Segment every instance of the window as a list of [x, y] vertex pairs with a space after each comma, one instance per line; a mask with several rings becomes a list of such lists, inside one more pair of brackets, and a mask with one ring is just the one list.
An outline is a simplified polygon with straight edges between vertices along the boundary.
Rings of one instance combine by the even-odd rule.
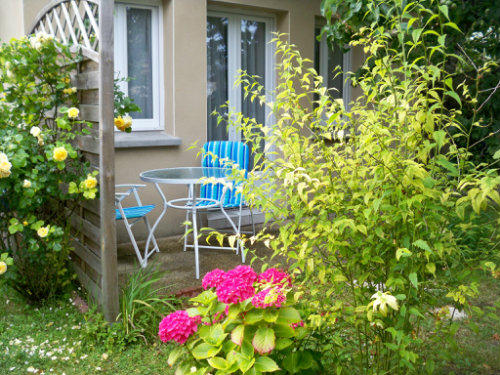
[[232, 128], [228, 129], [222, 124], [218, 126], [216, 117], [210, 114], [215, 110], [222, 114], [228, 111], [220, 108], [228, 101], [231, 107], [249, 117], [254, 118], [260, 123], [265, 124], [268, 118], [267, 108], [256, 101], [252, 103], [249, 98], [245, 100], [243, 87], [234, 87], [235, 78], [238, 74], [239, 69], [245, 70], [251, 75], [257, 75], [261, 78], [261, 82], [268, 90], [273, 88], [274, 81], [272, 72], [274, 52], [273, 47], [269, 42], [272, 38], [274, 18], [235, 14], [210, 12], [207, 18], [207, 134], [208, 140], [226, 140], [237, 141], [241, 140], [241, 135]]
[[[328, 91], [333, 98], [342, 98], [346, 109], [348, 110], [350, 98], [350, 84], [346, 80], [346, 74], [351, 68], [351, 52], [343, 53], [341, 48], [338, 46], [334, 46], [334, 50], [330, 49], [324, 36], [319, 42], [317, 38], [321, 32], [321, 27], [315, 27], [315, 51], [314, 64], [317, 72], [323, 77], [323, 81], [326, 87], [333, 90]], [[343, 74], [338, 74], [337, 66], [338, 68], [339, 66]]]
[[161, 47], [161, 19], [159, 5], [150, 5], [155, 3], [148, 0], [147, 5], [143, 4], [115, 3], [115, 42], [114, 46], [115, 68], [115, 78], [123, 78], [130, 77], [129, 82], [120, 82], [120, 87], [143, 111], [129, 114], [134, 120], [133, 130], [160, 130], [162, 112], [159, 108], [162, 106], [161, 67], [162, 52]]

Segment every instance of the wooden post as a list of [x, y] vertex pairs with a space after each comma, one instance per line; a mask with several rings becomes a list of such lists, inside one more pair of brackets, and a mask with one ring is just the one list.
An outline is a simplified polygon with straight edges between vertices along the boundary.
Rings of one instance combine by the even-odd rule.
[[114, 196], [115, 192], [114, 167], [114, 31], [114, 0], [101, 0], [99, 6], [99, 26], [100, 30], [99, 41], [99, 99], [100, 177], [100, 223], [101, 231], [100, 235], [102, 278], [102, 306], [105, 317], [108, 321], [115, 321], [119, 311], [119, 302], [118, 279]]

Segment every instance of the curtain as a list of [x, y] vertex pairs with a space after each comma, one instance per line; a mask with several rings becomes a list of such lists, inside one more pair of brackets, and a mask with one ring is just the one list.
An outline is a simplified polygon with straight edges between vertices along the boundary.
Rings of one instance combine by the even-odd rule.
[[128, 94], [143, 111], [129, 114], [134, 118], [139, 119], [146, 119], [153, 118], [153, 100], [152, 95], [153, 91], [152, 72], [152, 11], [149, 9], [144, 9], [127, 7], [127, 39], [128, 75], [131, 79], [128, 83]]
[[219, 140], [228, 140], [228, 132], [224, 123], [217, 125], [217, 117], [210, 114], [215, 110], [222, 114], [227, 112], [227, 108], [221, 108], [221, 105], [225, 104], [228, 99], [228, 40], [227, 36], [228, 28], [228, 19], [224, 17], [207, 17], [207, 38], [206, 42], [207, 48], [207, 135], [208, 141]]

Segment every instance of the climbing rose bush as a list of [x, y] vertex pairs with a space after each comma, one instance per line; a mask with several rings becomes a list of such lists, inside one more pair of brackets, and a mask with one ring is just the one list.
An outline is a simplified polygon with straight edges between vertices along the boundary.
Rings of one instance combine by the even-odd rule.
[[75, 89], [71, 84], [70, 72], [75, 69], [78, 58], [66, 47], [47, 34], [39, 34], [14, 40], [0, 46], [0, 232], [0, 253], [9, 255], [0, 261], [0, 271], [9, 265], [9, 271], [4, 275], [18, 291], [32, 301], [36, 301], [59, 294], [72, 281], [67, 266], [70, 249], [69, 244], [69, 218], [81, 201], [95, 198], [98, 190], [97, 174], [83, 158], [78, 147], [77, 136], [90, 134], [91, 124], [82, 120]]
[[303, 370], [321, 372], [320, 352], [312, 346], [318, 331], [318, 325], [305, 323], [302, 315], [306, 315], [299, 303], [299, 297], [304, 292], [294, 289], [291, 277], [285, 272], [271, 267], [259, 275], [250, 266], [239, 266], [226, 272], [218, 268], [206, 274], [202, 281], [202, 286], [205, 291], [190, 300], [194, 306], [185, 310], [175, 312], [165, 317], [159, 325], [159, 339], [164, 342], [174, 341], [181, 345], [172, 351], [167, 362], [170, 366], [177, 365], [176, 374], [205, 374], [218, 372], [223, 373], [262, 373], [280, 371], [280, 373], [296, 373]]

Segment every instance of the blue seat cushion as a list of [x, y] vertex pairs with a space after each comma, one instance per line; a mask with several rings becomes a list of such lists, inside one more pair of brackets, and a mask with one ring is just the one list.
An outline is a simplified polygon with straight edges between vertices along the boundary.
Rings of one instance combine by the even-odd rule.
[[[156, 207], [153, 205], [147, 205], [143, 206], [139, 206], [123, 208], [124, 213], [127, 219], [130, 219], [143, 217], [153, 210]], [[121, 220], [122, 216], [119, 209], [116, 209], [116, 220]]]

